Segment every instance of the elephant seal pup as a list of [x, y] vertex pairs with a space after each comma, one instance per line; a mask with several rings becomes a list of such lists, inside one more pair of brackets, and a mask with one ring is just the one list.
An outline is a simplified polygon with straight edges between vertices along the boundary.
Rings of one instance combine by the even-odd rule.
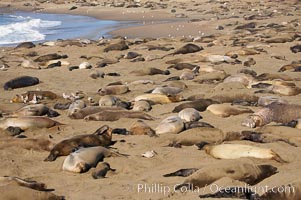
[[50, 117], [55, 117], [59, 116], [59, 113], [49, 108], [43, 104], [34, 104], [32, 105], [28, 105], [21, 108], [17, 110], [10, 114], [8, 115], [11, 117], [29, 116], [41, 116], [46, 115]]
[[267, 159], [276, 160], [277, 162], [286, 163], [278, 154], [273, 151], [274, 150], [254, 146], [242, 144], [227, 144], [211, 145], [206, 142], [203, 142], [196, 145], [201, 149], [199, 150], [204, 149], [206, 153], [218, 159], [236, 159], [244, 157], [252, 157], [262, 159]]
[[82, 173], [87, 171], [91, 168], [93, 167], [93, 168], [97, 166], [98, 162], [102, 161], [104, 158], [112, 156], [112, 152], [108, 149], [104, 147], [100, 146], [96, 146], [98, 147], [91, 147], [78, 149], [78, 150], [72, 153], [66, 157], [63, 163], [62, 169], [65, 171], [68, 171], [76, 173]]
[[16, 147], [20, 147], [24, 149], [31, 150], [42, 151], [42, 150], [46, 151], [50, 151], [53, 147], [54, 145], [51, 141], [43, 139], [32, 139], [28, 138], [24, 139], [14, 138], [10, 138], [12, 139], [1, 139], [0, 144], [0, 149], [3, 149], [15, 146]]
[[263, 126], [270, 123], [270, 122], [283, 123], [287, 123], [296, 119], [301, 118], [301, 105], [291, 104], [284, 104], [276, 102], [273, 102], [273, 103], [249, 116], [242, 122], [242, 126], [247, 126], [245, 127], [253, 128]]
[[110, 163], [104, 162], [99, 164], [98, 164], [94, 171], [91, 173], [93, 174], [91, 174], [94, 179], [106, 178], [105, 177], [108, 171], [116, 171], [116, 170], [111, 168], [109, 164]]
[[73, 113], [69, 116], [67, 117], [70, 117], [72, 119], [85, 119], [83, 118], [89, 115], [97, 113], [102, 111], [109, 110], [124, 110], [123, 108], [117, 107], [104, 107], [92, 106], [88, 106], [78, 111]]
[[221, 178], [226, 177], [233, 178], [231, 179], [242, 181], [248, 183], [246, 184], [254, 185], [260, 182], [266, 178], [269, 177], [277, 172], [277, 168], [270, 165], [257, 165], [253, 164], [250, 160], [246, 159], [238, 159], [234, 160], [220, 160], [215, 162], [209, 165], [203, 167], [191, 175], [187, 177], [183, 184], [177, 185], [175, 189], [178, 190], [185, 186], [188, 189], [194, 189], [201, 188], [208, 185]]
[[38, 100], [48, 99], [52, 100], [58, 98], [58, 95], [50, 91], [40, 91], [36, 90], [38, 91], [28, 91], [24, 93], [20, 94], [22, 95], [17, 95], [11, 99], [11, 102], [16, 103], [25, 103], [30, 102], [34, 99], [34, 95]]
[[207, 107], [208, 112], [209, 111], [215, 115], [217, 115], [224, 118], [233, 115], [238, 115], [244, 113], [253, 113], [253, 111], [252, 110], [248, 108], [238, 107], [232, 106], [228, 104], [213, 104]]
[[147, 112], [151, 110], [152, 108], [151, 104], [147, 101], [143, 100], [138, 101], [134, 102], [134, 104], [132, 110], [135, 111], [141, 111], [141, 112], [145, 111]]
[[137, 96], [134, 100], [136, 102], [141, 100], [145, 100], [152, 103], [153, 104], [165, 104], [170, 103], [179, 102], [183, 100], [184, 100], [183, 96], [178, 94], [179, 95], [170, 95], [156, 94], [145, 94]]
[[200, 112], [202, 112], [206, 110], [209, 105], [218, 103], [219, 102], [209, 99], [197, 99], [197, 100], [190, 102], [186, 102], [179, 105], [174, 108], [172, 112], [179, 112], [184, 109], [187, 108], [193, 108]]
[[155, 131], [148, 125], [143, 121], [142, 120], [138, 120], [132, 124], [129, 130], [130, 135], [147, 135], [151, 137], [156, 135]]
[[156, 134], [164, 134], [166, 133], [177, 134], [184, 130], [184, 123], [180, 117], [176, 116], [170, 116], [161, 121], [157, 127], [155, 129]]
[[202, 118], [197, 110], [193, 108], [186, 108], [182, 110], [178, 113], [178, 116], [185, 122], [194, 122], [200, 120]]
[[163, 70], [156, 68], [150, 67], [152, 68], [147, 68], [139, 70], [135, 70], [129, 73], [132, 74], [133, 74], [137, 76], [141, 76], [154, 75], [159, 75], [157, 74], [165, 75], [169, 75], [170, 73], [170, 71], [168, 70]]
[[130, 91], [128, 87], [129, 86], [123, 85], [111, 85], [107, 86], [98, 90], [98, 93], [103, 96], [104, 95], [117, 95], [124, 94]]
[[86, 107], [86, 105], [84, 101], [82, 100], [75, 100], [77, 101], [72, 102], [69, 107], [68, 110], [68, 116], [70, 116], [74, 113], [75, 113], [82, 109]]
[[44, 161], [54, 161], [57, 157], [69, 155], [75, 148], [82, 147], [104, 146], [108, 146], [111, 144], [112, 136], [112, 129], [106, 125], [105, 125], [97, 129], [93, 134], [79, 135], [75, 136], [71, 138], [63, 140], [55, 145], [51, 150], [49, 155], [48, 156]]
[[22, 130], [26, 130], [30, 128], [49, 128], [54, 126], [63, 125], [61, 123], [48, 118], [49, 117], [33, 116], [23, 116], [25, 117], [13, 118], [8, 118], [0, 119], [0, 128], [2, 129], [6, 129], [11, 126], [14, 127], [18, 127], [22, 129]]
[[189, 176], [198, 170], [197, 168], [189, 168], [187, 169], [181, 169], [174, 172], [163, 175], [163, 177], [169, 177], [178, 176], [185, 177]]
[[155, 119], [151, 116], [143, 112], [136, 111], [120, 110], [121, 111], [115, 110], [106, 110], [93, 114], [89, 115], [84, 118], [87, 121], [116, 121], [120, 119], [121, 118], [136, 118], [148, 120], [153, 120]]
[[37, 77], [25, 76], [21, 76], [10, 80], [4, 84], [4, 90], [10, 90], [14, 89], [19, 88], [30, 86], [38, 84], [40, 82], [38, 78]]
[[114, 106], [118, 103], [116, 102], [121, 100], [120, 99], [114, 96], [108, 95], [104, 95], [106, 96], [102, 96], [99, 101], [99, 106]]
[[161, 87], [157, 87], [151, 91], [151, 93], [156, 94], [174, 95], [178, 94], [184, 90], [181, 88], [176, 87], [160, 86]]

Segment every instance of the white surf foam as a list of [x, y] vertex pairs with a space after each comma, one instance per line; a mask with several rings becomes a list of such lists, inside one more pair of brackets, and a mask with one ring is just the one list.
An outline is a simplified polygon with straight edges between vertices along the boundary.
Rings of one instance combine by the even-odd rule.
[[11, 16], [16, 18], [19, 21], [5, 25], [0, 26], [0, 44], [11, 44], [24, 42], [31, 41], [37, 41], [44, 40], [46, 36], [46, 35], [41, 32], [41, 30], [46, 28], [53, 27], [61, 25], [61, 21], [50, 21], [38, 19], [34, 19], [29, 17], [13, 16]]

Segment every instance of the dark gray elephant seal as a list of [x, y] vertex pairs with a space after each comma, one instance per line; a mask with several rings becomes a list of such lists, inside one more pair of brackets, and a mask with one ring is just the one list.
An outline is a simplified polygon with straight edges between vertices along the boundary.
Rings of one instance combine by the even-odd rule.
[[54, 161], [57, 157], [69, 155], [75, 148], [82, 147], [104, 146], [108, 146], [111, 144], [112, 134], [112, 129], [106, 125], [104, 125], [98, 129], [92, 134], [82, 135], [78, 135], [73, 137], [69, 139], [63, 140], [57, 144], [51, 149], [50, 153], [46, 159], [43, 161]]
[[120, 51], [124, 50], [129, 49], [129, 48], [125, 41], [123, 40], [121, 41], [120, 41], [116, 43], [108, 45], [103, 51], [105, 52], [114, 51]]
[[263, 126], [271, 122], [282, 123], [286, 123], [290, 122], [299, 118], [301, 118], [301, 105], [291, 104], [284, 104], [276, 102], [272, 103], [266, 107], [251, 115], [246, 119], [242, 122], [242, 126], [244, 126], [252, 128]]
[[4, 84], [4, 90], [12, 90], [12, 89], [25, 87], [35, 85], [39, 83], [39, 79], [37, 77], [25, 76], [21, 76], [10, 80]]

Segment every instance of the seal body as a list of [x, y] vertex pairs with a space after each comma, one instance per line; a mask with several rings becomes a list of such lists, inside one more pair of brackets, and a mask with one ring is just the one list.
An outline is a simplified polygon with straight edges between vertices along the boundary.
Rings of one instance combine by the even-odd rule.
[[117, 107], [104, 107], [92, 106], [88, 106], [78, 111], [73, 113], [70, 115], [68, 116], [72, 119], [84, 119], [86, 116], [94, 114], [102, 111], [113, 110], [124, 110], [123, 108]]
[[184, 128], [184, 123], [180, 117], [176, 116], [172, 116], [168, 117], [159, 123], [159, 124], [155, 129], [156, 134], [163, 134], [168, 133], [177, 134], [181, 132]]
[[244, 113], [252, 113], [253, 111], [247, 108], [240, 108], [226, 104], [213, 104], [209, 106], [206, 109], [212, 113], [221, 117], [228, 117], [232, 115], [238, 115]]
[[77, 173], [82, 173], [87, 171], [91, 168], [97, 166], [98, 162], [103, 160], [103, 158], [111, 156], [111, 152], [107, 148], [99, 146], [96, 147], [82, 148], [72, 153], [66, 157], [63, 163], [62, 169], [66, 171], [69, 171]]
[[178, 116], [185, 122], [192, 122], [197, 121], [202, 118], [201, 117], [199, 113], [196, 109], [192, 108], [186, 108], [182, 110], [178, 113]]
[[4, 84], [4, 90], [10, 90], [12, 89], [25, 87], [35, 85], [39, 83], [39, 79], [36, 77], [25, 76], [22, 76], [12, 79]]
[[49, 156], [43, 161], [53, 161], [59, 156], [65, 156], [70, 154], [75, 148], [82, 147], [104, 146], [108, 146], [111, 144], [112, 134], [112, 129], [105, 125], [97, 129], [94, 134], [81, 135], [75, 136], [69, 139], [64, 140], [55, 145], [51, 150]]
[[132, 124], [129, 130], [130, 134], [133, 135], [142, 135], [155, 136], [155, 131], [148, 125], [143, 121], [142, 120], [138, 120]]
[[184, 98], [180, 95], [169, 96], [161, 94], [143, 94], [138, 96], [134, 99], [135, 101], [136, 102], [141, 100], [145, 100], [150, 102], [154, 104], [164, 104], [169, 103], [182, 101], [183, 99]]
[[111, 85], [107, 86], [103, 88], [99, 89], [98, 93], [101, 95], [115, 95], [124, 94], [130, 91], [128, 87], [129, 86], [123, 85]]
[[22, 95], [17, 95], [13, 98], [12, 98], [11, 102], [16, 103], [26, 103], [32, 101], [34, 98], [35, 95], [38, 100], [47, 99], [48, 99], [52, 100], [57, 98], [58, 96], [54, 93], [50, 91], [40, 91], [36, 90], [38, 91], [28, 91], [24, 93], [20, 94]]
[[95, 121], [115, 121], [120, 119], [121, 118], [136, 118], [148, 120], [152, 120], [155, 119], [151, 116], [143, 112], [136, 111], [120, 110], [122, 111], [112, 110], [105, 110], [100, 112], [86, 116], [84, 119], [88, 121], [92, 120]]
[[134, 104], [132, 110], [135, 111], [142, 111], [140, 112], [145, 111], [147, 112], [151, 110], [152, 108], [149, 102], [148, 102], [144, 100], [142, 100], [134, 102]]

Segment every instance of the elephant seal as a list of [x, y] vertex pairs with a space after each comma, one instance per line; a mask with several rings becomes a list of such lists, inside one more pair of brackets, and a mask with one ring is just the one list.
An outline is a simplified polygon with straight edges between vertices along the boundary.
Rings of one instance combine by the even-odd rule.
[[174, 64], [168, 67], [168, 69], [172, 69], [170, 68], [174, 69], [179, 70], [187, 69], [192, 70], [199, 65], [196, 65], [188, 63], [176, 63], [178, 64]]
[[34, 96], [39, 100], [47, 99], [52, 100], [58, 98], [58, 95], [50, 91], [40, 91], [36, 90], [38, 91], [28, 91], [24, 93], [20, 94], [22, 95], [17, 95], [11, 99], [11, 102], [16, 103], [26, 103], [32, 101], [34, 98]]
[[213, 104], [209, 106], [208, 105], [207, 110], [211, 112], [212, 114], [217, 115], [224, 118], [233, 115], [237, 115], [245, 113], [253, 113], [253, 111], [252, 110], [248, 108], [238, 107], [232, 106], [228, 104]]
[[79, 135], [75, 136], [71, 138], [63, 140], [55, 145], [51, 150], [49, 155], [48, 156], [44, 161], [54, 161], [57, 157], [69, 155], [75, 148], [82, 147], [104, 146], [108, 146], [111, 144], [112, 136], [112, 129], [106, 125], [105, 125], [97, 129], [93, 134]]
[[197, 168], [189, 168], [187, 169], [181, 169], [174, 172], [163, 175], [163, 177], [169, 177], [178, 176], [185, 177], [189, 176], [198, 170]]
[[156, 94], [145, 94], [137, 96], [134, 100], [136, 102], [141, 100], [145, 100], [152, 103], [153, 104], [165, 104], [170, 103], [179, 102], [183, 100], [184, 100], [183, 96], [178, 94], [179, 95], [170, 95]]
[[24, 149], [31, 150], [42, 151], [49, 151], [53, 148], [54, 144], [51, 141], [43, 139], [32, 139], [28, 138], [24, 139], [14, 138], [10, 138], [12, 139], [1, 139], [0, 144], [0, 149], [3, 149], [15, 146], [16, 147], [20, 147]]
[[135, 58], [139, 56], [140, 56], [142, 55], [136, 52], [130, 52], [132, 51], [128, 52], [126, 53], [128, 54], [124, 55], [125, 60], [126, 59], [131, 59]]
[[49, 128], [54, 126], [63, 125], [62, 123], [52, 120], [47, 117], [35, 116], [23, 116], [25, 117], [12, 118], [8, 118], [0, 119], [0, 128], [2, 129], [6, 129], [11, 126], [14, 127], [18, 127], [22, 129], [22, 130], [26, 130], [30, 128]]
[[162, 75], [169, 75], [170, 73], [170, 71], [168, 70], [163, 70], [156, 68], [152, 67], [150, 68], [146, 68], [139, 70], [135, 70], [129, 73], [132, 74], [139, 76], [155, 75], [161, 74]]
[[45, 184], [44, 183], [40, 183], [35, 181], [31, 181], [23, 179], [17, 177], [7, 176], [1, 176], [0, 179], [1, 186], [6, 185], [12, 183], [14, 183], [20, 186], [29, 188], [40, 191], [47, 191], [47, 188]]
[[29, 116], [41, 116], [46, 115], [49, 117], [55, 117], [59, 116], [59, 113], [55, 112], [57, 111], [52, 110], [43, 104], [34, 104], [32, 105], [28, 105], [21, 108], [17, 110], [10, 114], [8, 115], [11, 117]]
[[82, 100], [75, 100], [75, 101], [71, 103], [68, 109], [68, 116], [71, 116], [72, 114], [77, 112], [81, 110], [86, 107], [86, 103]]
[[173, 53], [168, 55], [186, 54], [198, 52], [204, 49], [203, 47], [195, 45], [196, 44], [189, 43], [181, 47]]
[[53, 54], [48, 54], [41, 56], [40, 56], [33, 61], [38, 62], [47, 62], [51, 60], [55, 60], [67, 58], [69, 57], [66, 55], [60, 55], [56, 53], [51, 53]]
[[110, 85], [103, 88], [100, 88], [98, 91], [99, 94], [103, 96], [104, 95], [117, 95], [124, 94], [130, 91], [128, 87], [129, 86], [123, 85]]
[[151, 93], [156, 94], [174, 95], [178, 94], [184, 90], [181, 88], [175, 87], [163, 86], [163, 87], [161, 86], [159, 87], [154, 88], [156, 89], [151, 90]]
[[106, 178], [105, 177], [108, 171], [116, 171], [116, 170], [111, 168], [109, 164], [110, 163], [104, 162], [99, 164], [98, 164], [94, 171], [91, 173], [93, 174], [91, 174], [94, 179]]
[[186, 102], [179, 105], [175, 107], [172, 111], [173, 112], [179, 112], [184, 109], [187, 108], [193, 108], [200, 112], [202, 112], [206, 110], [208, 106], [212, 105], [210, 104], [215, 104], [219, 102], [209, 99], [197, 99], [197, 100], [190, 102]]
[[23, 42], [19, 44], [15, 47], [15, 49], [26, 48], [28, 49], [36, 47], [36, 45], [34, 43], [30, 42]]
[[14, 89], [19, 88], [30, 86], [38, 84], [40, 82], [38, 78], [37, 77], [25, 76], [21, 76], [10, 80], [4, 84], [4, 90], [10, 90]]
[[69, 116], [67, 117], [70, 117], [72, 119], [85, 119], [83, 118], [89, 115], [97, 113], [102, 111], [111, 110], [124, 110], [123, 108], [117, 107], [106, 107], [92, 106], [88, 106], [78, 111], [73, 113]]
[[103, 51], [105, 52], [114, 51], [122, 51], [128, 49], [129, 49], [129, 48], [125, 41], [123, 40], [122, 40], [118, 42], [113, 44], [108, 45]]
[[134, 102], [134, 104], [132, 110], [135, 111], [141, 111], [141, 112], [145, 111], [147, 112], [151, 110], [152, 108], [152, 107], [149, 102], [144, 100], [142, 100]]
[[281, 97], [273, 96], [263, 96], [259, 98], [258, 101], [258, 106], [260, 106], [264, 107], [271, 104], [271, 103], [276, 102], [284, 104], [288, 104], [288, 101], [285, 100], [280, 98]]
[[284, 104], [276, 102], [273, 102], [273, 103], [249, 116], [242, 122], [242, 126], [247, 126], [245, 127], [253, 128], [263, 126], [271, 122], [282, 123], [287, 123], [296, 119], [301, 118], [301, 105], [291, 104]]
[[148, 120], [153, 120], [155, 119], [151, 116], [143, 112], [136, 111], [120, 110], [121, 111], [115, 110], [103, 110], [105, 111], [101, 111], [94, 114], [89, 115], [83, 118], [87, 121], [116, 121], [120, 119], [121, 118], [136, 118]]
[[129, 133], [132, 135], [147, 135], [151, 137], [156, 135], [155, 131], [148, 125], [143, 121], [142, 120], [138, 120], [132, 124], [129, 130]]
[[99, 101], [99, 106], [114, 106], [118, 103], [116, 102], [121, 100], [117, 98], [117, 97], [109, 95], [104, 95], [106, 96], [102, 96]]
[[246, 184], [254, 185], [260, 182], [264, 179], [276, 173], [277, 173], [277, 168], [271, 165], [257, 165], [253, 164], [250, 160], [246, 159], [237, 159], [235, 160], [219, 160], [212, 164], [204, 166], [200, 169], [191, 175], [186, 178], [183, 184], [180, 184], [175, 187], [176, 190], [182, 189], [180, 188], [185, 187], [189, 189], [201, 188], [208, 185], [221, 178], [226, 177], [233, 178], [231, 179], [242, 181], [248, 183]]
[[291, 47], [290, 46], [290, 50], [294, 53], [296, 53], [301, 52], [301, 45], [299, 44], [300, 45], [295, 45]]
[[87, 171], [91, 168], [93, 168], [97, 166], [98, 162], [102, 161], [104, 158], [112, 156], [112, 152], [108, 149], [104, 147], [100, 146], [98, 146], [94, 147], [82, 148], [77, 150], [66, 157], [63, 163], [62, 169], [65, 171], [68, 171], [76, 173], [82, 173]]
[[200, 120], [202, 118], [197, 110], [193, 108], [186, 108], [182, 110], [178, 113], [178, 116], [185, 122], [194, 122]]
[[208, 142], [203, 142], [196, 145], [201, 149], [199, 150], [204, 149], [206, 153], [218, 159], [236, 159], [244, 157], [252, 157], [262, 159], [267, 159], [276, 160], [277, 162], [286, 163], [278, 154], [273, 151], [274, 150], [254, 146], [242, 144], [223, 144], [213, 145], [206, 143]]
[[176, 116], [170, 116], [161, 121], [155, 129], [156, 134], [164, 134], [166, 133], [177, 134], [184, 130], [184, 123], [180, 117]]

